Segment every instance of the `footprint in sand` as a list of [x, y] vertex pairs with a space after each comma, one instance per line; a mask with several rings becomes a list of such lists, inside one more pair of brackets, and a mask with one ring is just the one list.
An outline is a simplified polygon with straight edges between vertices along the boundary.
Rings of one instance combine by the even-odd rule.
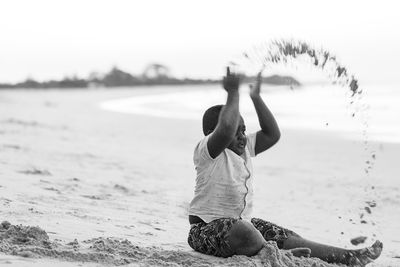
[[6, 149], [21, 150], [22, 148], [21, 146], [14, 144], [3, 144], [3, 145], [2, 147]]
[[108, 198], [112, 195], [108, 194], [102, 194], [100, 195], [81, 195], [82, 197], [94, 200], [103, 200], [110, 199]]
[[119, 184], [115, 184], [114, 187], [114, 189], [124, 194], [129, 195], [137, 195], [135, 194], [137, 193], [132, 190], [124, 186]]
[[17, 172], [22, 173], [28, 175], [37, 175], [50, 176], [52, 175], [49, 171], [45, 169], [41, 169], [34, 167], [32, 167], [32, 168], [24, 170], [19, 171]]
[[61, 194], [61, 191], [59, 189], [52, 187], [47, 187], [42, 189], [45, 189], [43, 190], [53, 191], [59, 194]]

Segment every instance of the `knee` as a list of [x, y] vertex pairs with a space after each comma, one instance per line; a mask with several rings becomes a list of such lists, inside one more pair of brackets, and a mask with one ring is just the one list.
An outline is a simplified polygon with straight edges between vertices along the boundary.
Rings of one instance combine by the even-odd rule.
[[261, 234], [251, 223], [241, 220], [239, 220], [234, 224], [229, 232], [228, 241], [231, 248], [235, 254], [240, 255], [252, 256], [258, 253], [264, 245], [265, 241]]

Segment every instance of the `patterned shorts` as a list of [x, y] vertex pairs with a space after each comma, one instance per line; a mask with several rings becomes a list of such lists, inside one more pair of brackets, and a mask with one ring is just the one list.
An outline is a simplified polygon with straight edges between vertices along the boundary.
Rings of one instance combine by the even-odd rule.
[[[202, 222], [191, 225], [191, 228], [189, 232], [188, 242], [191, 247], [195, 250], [202, 253], [215, 256], [224, 257], [232, 256], [234, 252], [230, 247], [227, 241], [227, 235], [234, 223], [240, 219], [226, 218], [222, 218], [220, 219], [214, 220], [209, 223]], [[260, 232], [266, 241], [275, 241], [280, 249], [283, 247], [283, 243], [289, 236], [293, 235], [298, 236], [296, 233], [267, 221], [252, 217], [251, 222], [256, 229]]]

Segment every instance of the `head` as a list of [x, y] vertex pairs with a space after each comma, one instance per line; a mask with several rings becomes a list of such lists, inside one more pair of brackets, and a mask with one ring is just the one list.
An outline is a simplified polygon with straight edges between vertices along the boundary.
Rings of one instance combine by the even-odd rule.
[[[217, 126], [220, 113], [224, 105], [217, 105], [211, 107], [204, 113], [203, 118], [203, 132], [205, 136], [211, 134]], [[240, 116], [239, 124], [234, 138], [228, 147], [232, 151], [241, 156], [244, 152], [247, 141], [245, 134], [246, 127], [242, 116]]]

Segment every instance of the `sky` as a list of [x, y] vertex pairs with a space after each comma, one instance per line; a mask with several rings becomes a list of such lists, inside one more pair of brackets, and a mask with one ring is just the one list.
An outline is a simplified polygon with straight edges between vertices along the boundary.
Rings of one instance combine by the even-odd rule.
[[0, 8], [0, 82], [17, 82], [29, 77], [39, 80], [56, 79], [69, 75], [87, 76], [92, 71], [105, 72], [114, 66], [135, 74], [140, 74], [147, 64], [157, 62], [168, 66], [172, 74], [179, 77], [216, 78], [223, 75], [224, 66], [234, 57], [256, 45], [272, 39], [288, 38], [299, 39], [330, 51], [362, 81], [374, 83], [395, 82], [399, 71], [398, 63], [400, 59], [400, 19], [397, 13], [399, 8], [395, 1], [345, 1], [341, 0], [329, 1], [286, 1], [248, 0], [244, 1], [206, 0], [199, 1], [183, 0], [148, 0], [142, 1], [112, 0], [1, 0]]

